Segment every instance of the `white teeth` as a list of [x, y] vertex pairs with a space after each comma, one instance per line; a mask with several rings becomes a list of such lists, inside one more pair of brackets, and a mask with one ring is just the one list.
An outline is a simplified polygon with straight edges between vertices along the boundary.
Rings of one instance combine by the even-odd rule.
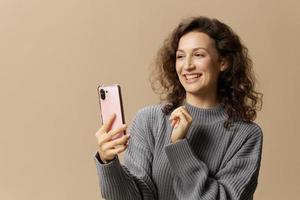
[[187, 80], [196, 78], [200, 77], [201, 74], [192, 74], [190, 75], [185, 75], [185, 76]]

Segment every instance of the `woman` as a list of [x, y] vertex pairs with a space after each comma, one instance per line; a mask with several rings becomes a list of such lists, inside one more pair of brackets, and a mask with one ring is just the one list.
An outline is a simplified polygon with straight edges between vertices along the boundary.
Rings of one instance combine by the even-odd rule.
[[[262, 142], [262, 129], [252, 121], [256, 118], [256, 111], [261, 108], [256, 104], [262, 103], [262, 94], [254, 90], [255, 83], [252, 68], [252, 64], [247, 52], [247, 48], [241, 44], [238, 36], [226, 25], [218, 20], [205, 17], [197, 17], [184, 20], [175, 29], [159, 51], [156, 61], [152, 82], [153, 90], [163, 89], [160, 93], [165, 95], [162, 99], [166, 102], [140, 109], [135, 116], [129, 131], [130, 139], [128, 135], [112, 141], [112, 136], [126, 129], [126, 125], [115, 130], [108, 130], [114, 119], [114, 115], [104, 124], [96, 134], [99, 146], [98, 152], [95, 158], [102, 193], [105, 199], [161, 199], [165, 200], [174, 199], [219, 199], [226, 200], [252, 199], [256, 188], [261, 160]], [[124, 165], [120, 164], [117, 155], [125, 150]]]

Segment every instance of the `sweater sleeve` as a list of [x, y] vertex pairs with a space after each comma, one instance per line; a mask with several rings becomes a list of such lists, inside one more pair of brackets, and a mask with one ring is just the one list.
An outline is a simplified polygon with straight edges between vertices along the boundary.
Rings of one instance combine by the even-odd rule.
[[149, 110], [141, 109], [137, 113], [134, 118], [128, 133], [131, 135], [128, 146], [125, 152], [124, 161], [124, 165], [122, 165], [117, 156], [114, 160], [107, 164], [102, 164], [99, 158], [95, 157], [95, 159], [101, 192], [104, 198], [108, 200], [112, 199], [113, 200], [138, 200], [143, 199], [148, 200], [157, 199], [157, 195], [156, 188], [151, 178], [152, 168], [152, 153], [154, 145], [154, 138], [149, 128], [148, 119], [150, 115]]
[[256, 188], [260, 165], [262, 145], [262, 133], [260, 128], [256, 128], [243, 143], [239, 148], [237, 148], [232, 157], [226, 164], [222, 166], [218, 172], [213, 175], [210, 174], [207, 165], [196, 156], [192, 151], [187, 139], [183, 139], [182, 141], [166, 146], [165, 149], [171, 168], [175, 175], [173, 183], [174, 190], [179, 200], [180, 199], [190, 200], [194, 199], [213, 200], [245, 200], [252, 199]]

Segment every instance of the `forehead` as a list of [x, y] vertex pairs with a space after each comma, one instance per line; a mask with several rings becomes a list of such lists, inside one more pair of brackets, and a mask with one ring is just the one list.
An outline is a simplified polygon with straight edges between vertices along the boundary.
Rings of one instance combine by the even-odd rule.
[[191, 49], [200, 48], [210, 49], [214, 48], [214, 40], [209, 36], [205, 33], [201, 32], [189, 32], [181, 37], [178, 44], [178, 50], [187, 50]]

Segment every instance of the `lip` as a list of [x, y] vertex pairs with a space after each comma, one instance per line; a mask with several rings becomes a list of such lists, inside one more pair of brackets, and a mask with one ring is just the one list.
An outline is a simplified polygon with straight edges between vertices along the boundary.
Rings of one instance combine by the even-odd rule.
[[187, 76], [197, 75], [198, 77], [197, 78], [201, 77], [203, 74], [201, 73], [187, 73], [182, 75], [186, 78], [184, 79], [187, 79]]
[[[184, 78], [186, 83], [192, 83], [196, 82], [200, 79], [203, 74], [201, 73], [185, 73], [187, 74], [183, 74]], [[199, 75], [195, 78], [187, 79], [187, 75], [188, 77], [190, 75]]]
[[190, 75], [195, 75], [198, 74], [196, 75], [200, 74], [201, 77], [202, 73], [185, 73], [184, 75], [183, 73], [183, 76]]

